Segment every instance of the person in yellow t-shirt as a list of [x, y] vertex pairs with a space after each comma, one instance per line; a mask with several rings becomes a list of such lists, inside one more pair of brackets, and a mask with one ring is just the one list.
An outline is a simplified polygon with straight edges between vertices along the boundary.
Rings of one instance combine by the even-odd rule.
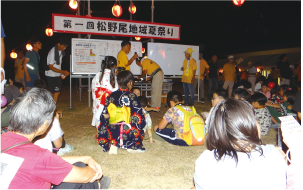
[[15, 82], [18, 82], [22, 84], [25, 89], [24, 73], [25, 72], [24, 69], [24, 64], [23, 66], [24, 58], [24, 52], [21, 50], [17, 52], [17, 59], [15, 61], [15, 66], [14, 64], [15, 70]]
[[[198, 91], [200, 88], [200, 92], [199, 95], [201, 98], [201, 103], [205, 104], [204, 99], [204, 81], [205, 73], [207, 73], [209, 68], [209, 66], [205, 60], [204, 58], [203, 60], [203, 56], [202, 52], [199, 52], [200, 68], [200, 73], [199, 75], [201, 76], [196, 77], [194, 84], [194, 90], [196, 95], [196, 89], [198, 84], [198, 80], [200, 80], [199, 83]], [[198, 99], [199, 101], [199, 96]]]
[[[185, 96], [185, 104], [192, 106], [194, 103], [194, 85], [195, 76], [197, 68], [196, 60], [192, 58], [191, 58], [193, 50], [192, 48], [193, 47], [189, 48], [184, 52], [185, 54], [185, 58], [186, 58], [183, 62], [183, 66], [181, 69], [181, 71], [183, 71], [182, 79], [184, 92]], [[191, 96], [191, 100], [189, 103], [189, 95], [188, 90], [189, 91]]]
[[147, 58], [137, 58], [136, 60], [136, 64], [140, 67], [142, 67], [142, 74], [137, 78], [139, 79], [145, 76], [146, 74], [150, 76], [146, 78], [146, 81], [152, 80], [152, 84], [151, 97], [152, 97], [151, 102], [151, 107], [161, 107], [161, 102], [162, 88], [163, 84], [164, 74], [162, 70], [158, 64], [152, 60]]
[[138, 54], [136, 52], [133, 56], [129, 61], [127, 55], [131, 50], [131, 43], [128, 41], [122, 41], [121, 46], [122, 47], [117, 56], [117, 68], [118, 72], [125, 70], [129, 70], [130, 72], [130, 66], [134, 60], [138, 57]]
[[229, 98], [230, 97], [231, 97], [232, 92], [234, 83], [237, 82], [236, 75], [236, 71], [234, 63], [233, 65], [234, 59], [233, 55], [228, 56], [229, 62], [224, 65], [223, 68], [224, 85], [223, 86], [223, 87], [226, 91], [228, 87]]

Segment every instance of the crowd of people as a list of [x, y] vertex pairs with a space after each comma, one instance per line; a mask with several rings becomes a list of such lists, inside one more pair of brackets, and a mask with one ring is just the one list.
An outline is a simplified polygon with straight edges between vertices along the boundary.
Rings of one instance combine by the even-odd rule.
[[[253, 64], [249, 63], [250, 70], [246, 76], [245, 72], [238, 88], [233, 89], [234, 83], [238, 81], [233, 56], [229, 56], [229, 62], [223, 67], [224, 87], [218, 89], [217, 78], [219, 74], [216, 64], [216, 56], [212, 56], [212, 63], [208, 65], [200, 53], [200, 63], [204, 64], [203, 75], [195, 80], [195, 75], [197, 68], [196, 61], [191, 57], [193, 48], [188, 48], [185, 52], [185, 59], [182, 68], [183, 73], [182, 80], [184, 89], [185, 101], [179, 91], [170, 91], [167, 95], [167, 104], [169, 108], [159, 123], [153, 126], [151, 117], [148, 112], [153, 111], [159, 112], [158, 102], [153, 102], [150, 108], [147, 98], [141, 95], [140, 89], [134, 87], [134, 77], [128, 66], [136, 59], [138, 66], [142, 66], [146, 75], [162, 77], [163, 73], [158, 65], [147, 61], [155, 67], [153, 72], [144, 69], [146, 64], [142, 58], [137, 59], [136, 54], [129, 61], [125, 56], [130, 48], [130, 43], [124, 42], [117, 58], [110, 56], [106, 56], [101, 65], [101, 71], [97, 73], [92, 82], [93, 110], [92, 126], [97, 130], [95, 137], [104, 152], [111, 154], [118, 154], [119, 148], [124, 149], [130, 153], [142, 153], [146, 151], [142, 142], [146, 132], [150, 143], [154, 143], [152, 131], [167, 142], [179, 146], [187, 146], [194, 145], [187, 140], [188, 130], [192, 133], [192, 138], [201, 144], [206, 142], [207, 148], [196, 161], [194, 176], [194, 189], [221, 189], [229, 187], [236, 189], [279, 189], [302, 188], [302, 162], [303, 156], [300, 145], [302, 141], [301, 133], [289, 131], [278, 117], [292, 115], [300, 122], [301, 118], [301, 92], [298, 84], [291, 85], [290, 74], [281, 74], [288, 69], [285, 56], [281, 56], [278, 73], [281, 83], [280, 87], [274, 76], [268, 77], [258, 76]], [[46, 90], [45, 83], [33, 71], [29, 71], [27, 64], [32, 64], [41, 58], [35, 53], [41, 48], [41, 41], [33, 41], [34, 50], [23, 59], [21, 55], [16, 64], [16, 70], [20, 70], [24, 66], [26, 91], [20, 74], [20, 80], [6, 87], [5, 91], [10, 102], [5, 113], [7, 131], [1, 135], [1, 154], [10, 157], [23, 159], [23, 163], [12, 160], [6, 164], [19, 165], [15, 173], [6, 170], [2, 171], [13, 176], [6, 184], [8, 188], [59, 188], [63, 189], [78, 188], [89, 189], [108, 188], [110, 184], [110, 178], [103, 176], [101, 166], [90, 156], [72, 156], [65, 157], [60, 154], [60, 148], [72, 150], [72, 146], [66, 144], [60, 124], [60, 110], [55, 110], [61, 88], [61, 75], [67, 76], [69, 71], [62, 71], [60, 67], [64, 50], [68, 44], [63, 38], [50, 52], [46, 63], [50, 71], [46, 70], [51, 93]], [[211, 100], [212, 106], [211, 111], [197, 114], [194, 106], [194, 82], [199, 79], [202, 84], [207, 70], [206, 76], [209, 81], [208, 96]], [[272, 145], [262, 145], [262, 135], [266, 135], [272, 126], [282, 129], [284, 143], [290, 148], [291, 158], [281, 150]], [[197, 124], [188, 117], [189, 113], [198, 120]], [[259, 180], [257, 184], [251, 181], [257, 177], [265, 180]], [[204, 102], [204, 86], [201, 86], [202, 99]], [[174, 128], [166, 127], [170, 122]], [[204, 130], [195, 131], [197, 126]], [[188, 90], [192, 96], [190, 101]], [[291, 163], [288, 167], [287, 159]]]

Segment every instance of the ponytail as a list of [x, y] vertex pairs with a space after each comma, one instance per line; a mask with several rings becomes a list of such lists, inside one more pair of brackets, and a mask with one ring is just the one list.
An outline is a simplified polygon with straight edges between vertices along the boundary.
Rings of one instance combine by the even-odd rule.
[[116, 58], [112, 56], [106, 56], [104, 60], [102, 62], [101, 67], [101, 71], [102, 73], [100, 77], [100, 85], [103, 78], [105, 69], [109, 69], [111, 70], [110, 77], [110, 83], [113, 88], [115, 88], [115, 67], [117, 64]]

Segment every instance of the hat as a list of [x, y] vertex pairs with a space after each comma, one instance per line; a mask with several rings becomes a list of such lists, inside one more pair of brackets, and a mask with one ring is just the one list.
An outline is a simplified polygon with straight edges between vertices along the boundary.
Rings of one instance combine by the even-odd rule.
[[190, 54], [191, 57], [193, 52], [194, 52], [191, 46], [190, 48], [186, 48], [188, 49], [183, 53], [187, 53]]
[[227, 58], [230, 59], [234, 59], [234, 57], [235, 56], [231, 55]]

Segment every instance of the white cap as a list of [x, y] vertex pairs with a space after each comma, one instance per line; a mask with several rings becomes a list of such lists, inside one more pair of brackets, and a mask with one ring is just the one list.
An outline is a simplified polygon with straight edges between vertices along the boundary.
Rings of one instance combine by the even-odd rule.
[[234, 57], [235, 56], [231, 55], [227, 58], [229, 59], [233, 59]]

